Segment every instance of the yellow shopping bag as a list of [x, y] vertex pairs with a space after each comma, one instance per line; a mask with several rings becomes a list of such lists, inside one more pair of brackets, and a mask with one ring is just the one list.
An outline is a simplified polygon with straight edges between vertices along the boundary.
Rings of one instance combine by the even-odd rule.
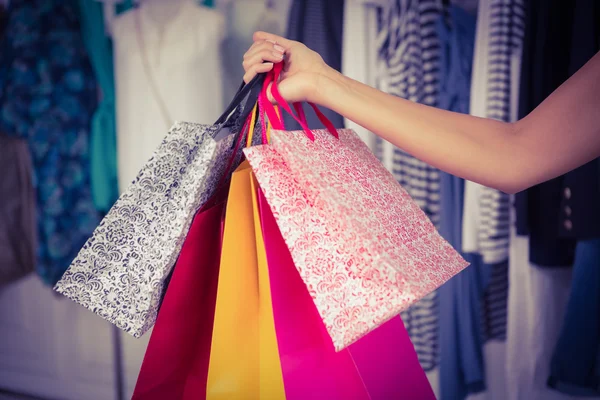
[[255, 189], [251, 170], [248, 163], [244, 161], [233, 174], [231, 182], [226, 213], [210, 359], [207, 387], [207, 399], [215, 400], [220, 399], [285, 399], [285, 395], [271, 302], [270, 285]]

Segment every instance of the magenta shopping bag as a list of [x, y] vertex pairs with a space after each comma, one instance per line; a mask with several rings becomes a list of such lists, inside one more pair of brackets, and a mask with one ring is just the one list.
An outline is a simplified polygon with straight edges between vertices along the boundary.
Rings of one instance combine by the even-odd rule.
[[259, 191], [261, 222], [270, 275], [273, 310], [286, 396], [287, 400], [315, 398], [332, 399], [369, 399], [373, 400], [406, 399], [433, 400], [435, 397], [400, 318], [396, 317], [343, 350], [337, 353], [306, 286], [294, 266], [291, 256], [263, 194]]

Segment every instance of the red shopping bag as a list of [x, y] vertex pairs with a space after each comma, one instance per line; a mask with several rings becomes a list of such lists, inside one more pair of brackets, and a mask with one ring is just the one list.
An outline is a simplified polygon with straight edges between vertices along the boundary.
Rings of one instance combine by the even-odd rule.
[[205, 397], [215, 306], [222, 234], [222, 220], [224, 205], [221, 203], [197, 214], [182, 248], [153, 330], [136, 385], [132, 399], [157, 400], [199, 399]]
[[258, 191], [261, 220], [270, 278], [274, 318], [286, 395], [287, 400], [312, 398], [335, 399], [368, 399], [372, 400], [405, 399], [434, 400], [435, 396], [424, 372], [418, 361], [416, 353], [402, 322], [399, 317], [394, 318], [343, 350], [337, 352], [309, 292], [315, 288], [306, 287], [294, 265], [289, 251], [280, 232], [275, 219], [263, 194]]

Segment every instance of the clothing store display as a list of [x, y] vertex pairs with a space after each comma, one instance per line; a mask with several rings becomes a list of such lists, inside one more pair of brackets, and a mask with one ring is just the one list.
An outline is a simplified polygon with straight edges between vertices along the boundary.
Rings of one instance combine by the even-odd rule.
[[[379, 56], [380, 88], [384, 91], [402, 98], [432, 106], [437, 106], [439, 91], [440, 47], [439, 38], [436, 33], [436, 22], [443, 13], [442, 3], [436, 0], [404, 1], [391, 2], [383, 11], [380, 31], [377, 39]], [[439, 171], [386, 142], [382, 142], [382, 152], [384, 159], [388, 153], [393, 155], [390, 169], [396, 179], [428, 216], [436, 227], [439, 226], [440, 210]], [[414, 343], [422, 365], [427, 372], [438, 364], [438, 304], [437, 293], [433, 292], [401, 314], [402, 318]]]
[[[524, 24], [523, 16], [524, 12], [522, 0], [480, 0], [479, 6], [471, 92], [470, 115], [489, 118], [507, 122], [515, 120], [516, 114], [512, 111], [515, 107], [517, 97], [513, 92], [518, 89], [518, 82], [515, 78], [520, 67]], [[465, 252], [481, 254], [483, 261], [492, 267], [490, 282], [486, 290], [484, 298], [485, 339], [502, 339], [506, 337], [508, 282], [507, 260], [508, 254], [509, 196], [499, 191], [469, 181], [465, 182], [465, 193], [462, 248]]]
[[179, 0], [170, 4], [175, 12], [170, 16], [157, 18], [161, 8], [156, 1], [142, 3], [140, 7], [120, 15], [114, 20], [113, 25], [116, 89], [118, 169], [120, 193], [124, 191], [134, 179], [141, 168], [161, 142], [165, 133], [175, 121], [191, 121], [210, 125], [218, 116], [223, 107], [220, 45], [225, 31], [223, 15], [216, 10], [199, 6], [193, 0]]
[[[439, 303], [439, 343], [440, 399], [464, 400], [467, 395], [485, 390], [485, 368], [483, 352], [482, 315], [482, 298], [489, 279], [490, 271], [489, 267], [483, 264], [480, 256], [476, 254], [463, 254], [470, 266], [438, 289]], [[476, 18], [459, 7], [449, 6], [445, 15], [439, 17], [436, 26], [441, 45], [439, 108], [468, 114], [475, 32]], [[440, 233], [455, 249], [461, 249], [464, 190], [464, 180], [444, 172], [440, 170]]]
[[[342, 63], [342, 41], [344, 9], [345, 0], [293, 0], [290, 10], [286, 37], [291, 40], [299, 41], [318, 53], [328, 65], [337, 71], [341, 71]], [[336, 128], [344, 128], [344, 121], [342, 116], [328, 109], [320, 107], [323, 112]], [[306, 108], [307, 121], [310, 128], [314, 129], [322, 126], [317, 117]], [[286, 128], [290, 130], [301, 130], [300, 126], [291, 116], [285, 115], [284, 119]]]
[[[382, 5], [376, 3], [388, 3], [381, 0], [346, 0], [344, 6], [344, 15], [342, 41], [342, 63], [341, 72], [346, 76], [367, 85], [377, 88], [377, 50], [376, 39], [378, 32], [378, 15]], [[382, 157], [381, 138], [345, 117], [344, 124], [346, 128], [354, 130], [384, 164], [391, 171], [391, 166]]]
[[86, 0], [79, 0], [78, 3], [80, 12], [82, 35], [101, 93], [99, 104], [92, 117], [90, 133], [90, 179], [92, 196], [97, 210], [106, 214], [118, 197], [115, 106], [115, 97], [112, 44], [105, 32], [102, 4], [98, 2]]
[[171, 129], [150, 160], [145, 164], [135, 180], [120, 197], [54, 289], [93, 311], [135, 337], [139, 337], [154, 324], [167, 279], [180, 252], [194, 215], [211, 198], [217, 187], [231, 173], [230, 156], [236, 151], [234, 161], [239, 161], [242, 149], [233, 146], [245, 115], [249, 113], [245, 103], [253, 94], [252, 90], [261, 86], [260, 76], [240, 90], [230, 106], [214, 125], [178, 122]]
[[[519, 234], [528, 234], [530, 238], [530, 261], [537, 265], [551, 267], [568, 267], [573, 264], [577, 240], [585, 240], [600, 237], [600, 193], [599, 160], [596, 159], [564, 175], [533, 187], [517, 195], [517, 228]], [[521, 86], [520, 113], [522, 117], [528, 114], [591, 58], [600, 48], [600, 6], [594, 0], [579, 0], [568, 4], [558, 1], [543, 2], [532, 1], [528, 9]]]
[[549, 386], [565, 394], [583, 396], [600, 396], [600, 239], [581, 240], [576, 245], [575, 260], [573, 270], [571, 291], [567, 305], [564, 321], [551, 359]]
[[[227, 100], [233, 96], [237, 90], [238, 82], [245, 72], [240, 59], [248, 50], [253, 43], [252, 34], [257, 31], [261, 24], [261, 19], [265, 13], [266, 4], [265, 0], [245, 0], [243, 1], [219, 1], [217, 5], [222, 11], [226, 21], [226, 33], [221, 48], [224, 99]], [[279, 0], [270, 3], [271, 10], [277, 13], [281, 27], [281, 32], [268, 31], [271, 33], [284, 35], [291, 0]]]
[[0, 170], [2, 174], [0, 180], [0, 287], [17, 280], [34, 271], [36, 263], [37, 240], [36, 223], [36, 201], [32, 178], [33, 174], [31, 157], [27, 143], [24, 139], [14, 138], [0, 133], [0, 148], [2, 152], [0, 159]]
[[514, 230], [510, 239], [509, 270], [510, 278], [508, 324], [506, 346], [506, 399], [523, 400], [539, 399], [550, 400], [571, 400], [589, 398], [563, 394], [546, 386], [550, 375], [552, 354], [558, 340], [571, 287], [572, 270], [564, 268], [556, 269], [542, 268], [529, 262], [529, 241], [527, 237], [517, 236]]
[[[507, 122], [511, 122], [511, 70], [518, 67], [521, 56], [524, 24], [523, 0], [481, 0], [479, 4], [477, 44], [474, 65], [471, 108], [471, 115]], [[508, 256], [509, 196], [499, 191], [466, 181], [466, 190], [477, 193], [472, 196], [468, 196], [464, 206], [466, 219], [464, 224], [463, 239], [463, 250], [467, 252], [477, 252], [482, 255], [483, 261], [489, 264], [504, 262]]]
[[92, 200], [90, 188], [89, 128], [92, 115], [97, 105], [97, 92], [96, 81], [86, 53], [74, 3], [55, 0], [13, 0], [10, 6], [5, 36], [0, 46], [0, 131], [28, 141], [34, 169], [34, 184], [36, 191], [38, 234], [37, 271], [46, 284], [53, 285], [62, 275], [99, 222], [99, 217]]

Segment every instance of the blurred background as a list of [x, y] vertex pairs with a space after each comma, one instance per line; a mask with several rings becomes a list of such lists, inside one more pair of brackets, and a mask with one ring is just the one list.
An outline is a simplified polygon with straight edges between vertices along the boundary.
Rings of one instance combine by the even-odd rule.
[[[242, 58], [258, 29], [297, 39], [320, 53], [331, 66], [353, 78], [397, 96], [444, 109], [511, 122], [525, 116], [600, 49], [600, 3], [596, 0], [270, 0], [0, 0], [0, 355], [0, 399], [115, 400], [131, 398], [150, 333], [137, 340], [51, 290], [97, 225], [152, 153], [175, 120], [213, 124], [235, 94], [243, 78]], [[331, 111], [324, 110], [337, 127], [353, 128], [420, 205], [446, 239], [472, 263], [470, 267], [401, 315], [423, 366], [439, 399], [558, 399], [600, 398], [600, 165], [597, 159], [563, 176], [512, 196], [438, 171]], [[318, 121], [308, 112], [311, 127], [320, 126]]]

